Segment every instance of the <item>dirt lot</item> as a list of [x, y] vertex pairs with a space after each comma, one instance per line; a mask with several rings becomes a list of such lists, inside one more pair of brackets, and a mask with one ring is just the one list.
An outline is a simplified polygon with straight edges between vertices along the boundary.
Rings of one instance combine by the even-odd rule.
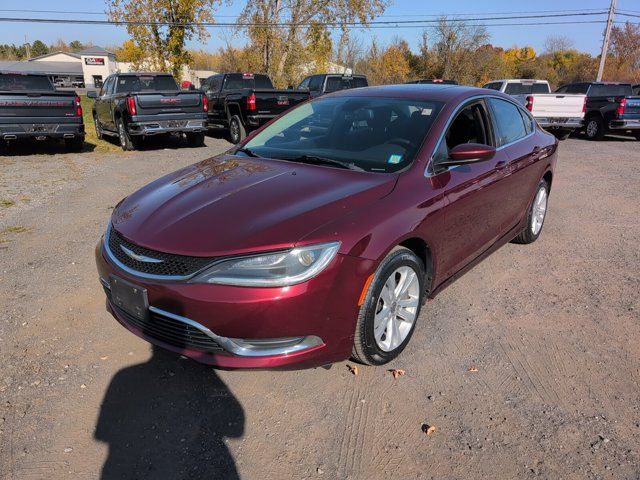
[[[364, 479], [457, 478], [640, 479], [640, 188], [640, 142], [609, 139], [595, 144], [576, 138], [562, 143], [545, 230], [538, 242], [529, 246], [507, 245], [425, 307], [409, 348], [390, 368], [403, 368], [407, 374], [395, 380], [386, 368], [359, 367], [359, 376], [352, 375], [344, 362], [327, 369], [287, 372], [221, 372], [155, 349], [123, 329], [106, 313], [92, 253], [116, 201], [159, 175], [229, 148], [225, 141], [207, 138], [207, 148], [152, 148], [145, 152], [107, 154], [91, 153], [0, 157], [0, 479], [118, 479], [131, 478], [284, 479], [293, 478]], [[420, 430], [425, 423], [437, 427], [429, 437]]]

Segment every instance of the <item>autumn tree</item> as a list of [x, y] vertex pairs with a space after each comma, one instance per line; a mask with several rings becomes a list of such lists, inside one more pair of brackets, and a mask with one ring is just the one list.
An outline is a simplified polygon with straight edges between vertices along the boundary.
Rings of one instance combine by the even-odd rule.
[[325, 61], [331, 37], [327, 29], [327, 22], [341, 28], [338, 51], [339, 61], [349, 40], [349, 23], [358, 22], [366, 26], [373, 18], [383, 13], [387, 6], [388, 0], [345, 0], [323, 1], [295, 0], [254, 0], [247, 2], [238, 20], [238, 30], [246, 34], [252, 47], [258, 51], [261, 61], [261, 70], [269, 74], [277, 84], [283, 86], [297, 82], [302, 71], [301, 67], [317, 58]]
[[186, 41], [196, 38], [201, 42], [206, 41], [210, 35], [203, 23], [210, 23], [214, 21], [214, 10], [220, 4], [222, 0], [107, 0], [109, 17], [112, 21], [126, 23], [126, 27], [136, 47], [144, 52], [146, 66], [152, 69], [172, 72], [179, 80], [182, 75], [183, 66], [189, 64], [191, 58], [185, 46]]
[[636, 83], [640, 82], [640, 25], [627, 22], [622, 27], [618, 26], [614, 26], [611, 31], [610, 56], [607, 63], [606, 74], [607, 79], [615, 80], [624, 80]]

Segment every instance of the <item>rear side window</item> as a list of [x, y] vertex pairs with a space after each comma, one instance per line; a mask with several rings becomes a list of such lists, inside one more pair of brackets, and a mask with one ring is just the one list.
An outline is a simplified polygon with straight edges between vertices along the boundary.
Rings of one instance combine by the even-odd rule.
[[588, 95], [593, 97], [604, 96], [629, 96], [633, 94], [631, 84], [623, 85], [592, 84], [588, 91]]
[[514, 142], [526, 136], [527, 132], [520, 110], [517, 106], [505, 100], [494, 98], [488, 98], [492, 109], [497, 131], [497, 141], [498, 147]]
[[0, 90], [5, 91], [26, 91], [30, 90], [35, 91], [53, 91], [54, 89], [48, 77], [44, 76], [32, 75], [8, 74], [0, 74]]
[[354, 88], [359, 88], [366, 87], [368, 86], [368, 82], [366, 78], [360, 77], [355, 77], [353, 80], [353, 84]]

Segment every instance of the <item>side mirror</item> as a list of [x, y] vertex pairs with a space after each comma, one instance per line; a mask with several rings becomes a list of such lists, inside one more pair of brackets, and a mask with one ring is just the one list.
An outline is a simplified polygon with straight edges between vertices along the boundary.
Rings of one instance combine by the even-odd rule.
[[449, 153], [449, 159], [438, 161], [438, 166], [452, 166], [478, 162], [488, 160], [494, 157], [496, 152], [495, 147], [483, 144], [468, 143], [455, 146]]
[[93, 99], [95, 99], [99, 96], [98, 95], [96, 91], [88, 91], [87, 93], [87, 97]]

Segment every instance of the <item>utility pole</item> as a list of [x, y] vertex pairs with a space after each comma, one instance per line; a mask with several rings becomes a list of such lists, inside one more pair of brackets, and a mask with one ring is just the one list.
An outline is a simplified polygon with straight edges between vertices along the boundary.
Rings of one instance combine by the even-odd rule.
[[608, 16], [603, 42], [601, 56], [596, 81], [601, 81], [604, 69], [610, 39], [610, 35], [612, 27], [615, 14], [616, 4], [616, 0], [611, 0], [611, 2]]

